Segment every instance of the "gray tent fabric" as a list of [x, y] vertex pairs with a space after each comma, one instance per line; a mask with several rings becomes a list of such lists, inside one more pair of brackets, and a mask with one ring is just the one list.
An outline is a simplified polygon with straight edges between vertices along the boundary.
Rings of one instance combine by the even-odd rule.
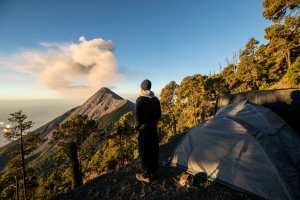
[[295, 130], [300, 134], [300, 123], [298, 123], [298, 119], [300, 115], [300, 89], [275, 89], [273, 90], [262, 90], [252, 91], [234, 94], [226, 94], [222, 96], [217, 99], [216, 106], [215, 110], [218, 110], [223, 107], [229, 104], [236, 103], [240, 103], [246, 100], [249, 102], [254, 103], [258, 105], [261, 105], [268, 108], [274, 112], [278, 115], [284, 120]]
[[292, 130], [280, 117], [267, 108], [245, 102], [237, 104], [231, 104], [226, 106], [218, 111], [214, 118], [190, 130], [185, 136], [175, 151], [171, 164], [174, 166], [184, 167], [189, 173], [196, 174], [200, 172], [205, 172], [210, 178], [219, 180], [228, 185], [257, 195], [266, 199], [300, 199], [299, 167], [300, 161], [300, 140], [299, 135]]

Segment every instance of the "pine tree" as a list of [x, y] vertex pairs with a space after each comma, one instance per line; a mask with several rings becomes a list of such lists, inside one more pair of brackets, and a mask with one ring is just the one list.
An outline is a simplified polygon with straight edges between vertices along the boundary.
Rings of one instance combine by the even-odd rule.
[[[176, 126], [177, 122], [176, 115], [175, 101], [176, 101], [175, 91], [178, 86], [176, 82], [175, 81], [171, 81], [163, 88], [160, 94], [160, 100], [162, 112], [163, 116], [162, 117], [164, 121], [171, 124], [172, 130], [173, 135], [175, 135], [177, 131]], [[167, 120], [170, 119], [170, 121], [169, 122], [165, 121]]]
[[27, 115], [25, 114], [21, 111], [18, 111], [14, 113], [11, 113], [9, 118], [8, 119], [12, 126], [5, 133], [5, 137], [11, 140], [19, 140], [20, 146], [21, 161], [22, 169], [23, 189], [23, 196], [25, 200], [27, 199], [26, 179], [25, 157], [25, 149], [24, 144], [23, 137], [27, 130], [28, 130], [32, 127], [33, 123], [32, 121], [28, 121], [27, 119]]
[[294, 12], [299, 8], [300, 0], [264, 0], [263, 3], [264, 9], [263, 13], [264, 17], [275, 22], [281, 20], [285, 16], [288, 14], [294, 14], [296, 15], [300, 13]]
[[88, 119], [88, 116], [76, 115], [69, 120], [65, 122], [57, 128], [53, 135], [56, 140], [59, 140], [61, 145], [64, 149], [66, 154], [69, 158], [71, 162], [72, 167], [73, 183], [73, 189], [83, 184], [82, 173], [80, 166], [79, 149], [80, 144], [94, 131], [95, 131], [97, 126], [96, 121]]
[[123, 115], [115, 124], [114, 131], [115, 131], [115, 135], [117, 138], [117, 143], [118, 147], [116, 159], [119, 164], [120, 167], [122, 167], [128, 162], [134, 158], [135, 140], [134, 142], [133, 135], [135, 134], [135, 130], [134, 126], [135, 122], [134, 120], [134, 116], [132, 112], [128, 112]]

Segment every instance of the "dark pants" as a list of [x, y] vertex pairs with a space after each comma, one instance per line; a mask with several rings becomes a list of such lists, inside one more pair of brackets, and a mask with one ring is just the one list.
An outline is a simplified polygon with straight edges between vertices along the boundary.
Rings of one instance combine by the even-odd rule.
[[149, 175], [155, 173], [158, 168], [159, 150], [159, 142], [157, 130], [157, 129], [156, 125], [155, 127], [145, 127], [141, 129], [140, 128], [138, 142], [139, 140], [139, 153], [143, 170]]

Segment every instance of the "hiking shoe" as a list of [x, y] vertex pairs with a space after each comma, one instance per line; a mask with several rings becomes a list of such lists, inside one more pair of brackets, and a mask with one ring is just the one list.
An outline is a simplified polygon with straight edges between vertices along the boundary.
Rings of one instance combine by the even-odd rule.
[[150, 183], [151, 180], [149, 179], [151, 178], [143, 174], [136, 174], [136, 179], [141, 182]]

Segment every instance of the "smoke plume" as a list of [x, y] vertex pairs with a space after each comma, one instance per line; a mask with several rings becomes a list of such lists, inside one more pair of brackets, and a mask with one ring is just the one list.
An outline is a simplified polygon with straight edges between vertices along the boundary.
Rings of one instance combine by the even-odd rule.
[[77, 43], [41, 43], [41, 48], [38, 50], [25, 50], [6, 59], [0, 58], [0, 65], [12, 66], [16, 71], [31, 74], [36, 78], [38, 82], [45, 85], [49, 88], [57, 91], [65, 96], [71, 96], [84, 97], [91, 94], [103, 86], [110, 86], [121, 76], [118, 70], [114, 53], [114, 48], [111, 41], [99, 38], [87, 40], [82, 35]]

